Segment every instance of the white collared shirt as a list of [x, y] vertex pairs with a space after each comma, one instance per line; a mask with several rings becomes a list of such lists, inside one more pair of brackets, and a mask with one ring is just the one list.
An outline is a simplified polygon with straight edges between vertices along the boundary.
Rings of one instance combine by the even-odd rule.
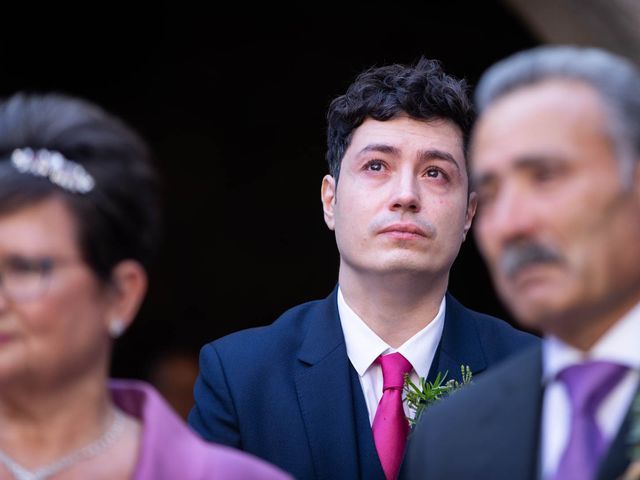
[[609, 330], [586, 354], [566, 344], [554, 337], [544, 338], [542, 351], [543, 367], [543, 383], [546, 387], [543, 400], [541, 440], [540, 450], [541, 454], [541, 478], [546, 479], [551, 478], [557, 469], [561, 456], [568, 441], [570, 425], [570, 401], [564, 384], [556, 379], [557, 374], [568, 366], [588, 360], [605, 360], [628, 366], [629, 370], [623, 378], [603, 400], [596, 413], [596, 420], [601, 431], [607, 442], [611, 441], [616, 435], [629, 408], [640, 379], [640, 304], [638, 304]]
[[[349, 359], [358, 374], [368, 411], [370, 424], [373, 423], [377, 407], [383, 392], [383, 380], [381, 366], [375, 362], [379, 355], [399, 352], [410, 362], [413, 368], [410, 374], [411, 380], [417, 384], [418, 378], [427, 376], [443, 331], [446, 305], [444, 296], [437, 314], [434, 319], [397, 349], [392, 348], [373, 332], [357, 314], [347, 304], [339, 287], [337, 298], [338, 310]], [[410, 412], [405, 402], [404, 407], [406, 416], [413, 416], [414, 412]]]

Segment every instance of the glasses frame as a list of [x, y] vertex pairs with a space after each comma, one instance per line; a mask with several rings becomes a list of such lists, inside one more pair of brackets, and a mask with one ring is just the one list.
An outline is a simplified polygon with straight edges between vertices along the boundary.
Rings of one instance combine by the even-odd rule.
[[35, 256], [17, 255], [10, 255], [0, 261], [0, 294], [9, 301], [16, 303], [23, 303], [37, 300], [45, 295], [49, 288], [54, 271], [60, 268], [80, 263], [84, 263], [82, 259], [71, 257], [59, 257], [48, 255]]

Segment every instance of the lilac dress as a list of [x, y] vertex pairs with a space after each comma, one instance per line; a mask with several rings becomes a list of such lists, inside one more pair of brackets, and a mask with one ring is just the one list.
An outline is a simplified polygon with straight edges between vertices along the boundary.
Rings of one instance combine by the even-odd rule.
[[249, 454], [224, 446], [205, 442], [189, 429], [155, 389], [147, 383], [133, 380], [110, 380], [109, 387], [115, 404], [125, 412], [139, 420], [142, 425], [142, 436], [138, 459], [133, 478], [135, 480], [216, 480], [235, 479], [278, 480], [292, 479], [289, 475], [268, 463]]

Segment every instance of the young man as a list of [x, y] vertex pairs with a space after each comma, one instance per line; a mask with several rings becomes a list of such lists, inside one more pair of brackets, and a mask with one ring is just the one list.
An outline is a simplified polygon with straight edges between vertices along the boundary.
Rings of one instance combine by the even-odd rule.
[[[408, 478], [451, 479], [618, 479], [630, 462], [627, 434], [631, 421], [630, 404], [639, 387], [640, 372], [640, 172], [640, 71], [630, 62], [601, 50], [566, 47], [544, 47], [513, 56], [490, 69], [481, 80], [476, 96], [482, 113], [474, 132], [471, 153], [474, 183], [480, 200], [476, 237], [500, 295], [522, 324], [545, 333], [543, 346], [518, 356], [428, 412], [414, 434], [407, 462]], [[439, 456], [454, 450], [465, 459], [458, 463]]]
[[205, 346], [201, 354], [201, 373], [195, 389], [196, 405], [190, 416], [190, 424], [206, 438], [246, 450], [275, 463], [301, 479], [395, 478], [404, 452], [408, 426], [405, 416], [410, 413], [402, 403], [403, 372], [433, 379], [438, 372], [448, 372], [449, 378], [459, 378], [462, 364], [477, 374], [510, 354], [536, 342], [536, 337], [517, 331], [502, 321], [467, 310], [446, 293], [450, 268], [471, 225], [477, 199], [468, 189], [465, 149], [473, 113], [463, 83], [445, 74], [437, 62], [423, 59], [414, 66], [391, 65], [363, 72], [345, 93], [333, 101], [328, 112], [328, 159], [330, 174], [323, 178], [321, 193], [325, 222], [335, 233], [340, 256], [339, 285], [327, 299], [300, 305], [286, 312], [272, 326], [239, 332]]

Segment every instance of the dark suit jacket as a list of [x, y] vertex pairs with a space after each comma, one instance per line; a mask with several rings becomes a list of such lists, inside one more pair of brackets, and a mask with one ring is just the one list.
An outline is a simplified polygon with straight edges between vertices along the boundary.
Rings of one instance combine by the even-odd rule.
[[[349, 361], [337, 309], [336, 289], [328, 298], [300, 305], [286, 312], [273, 325], [233, 333], [203, 347], [200, 360], [201, 371], [195, 387], [196, 404], [189, 416], [189, 424], [206, 439], [242, 449], [277, 465], [301, 479], [375, 479], [384, 477], [374, 445], [366, 406], [357, 375]], [[460, 364], [469, 365], [473, 373], [478, 373], [507, 356], [537, 342], [537, 337], [518, 331], [503, 321], [465, 309], [452, 297], [448, 295], [444, 331], [429, 375], [432, 379], [440, 371], [449, 371], [449, 378], [460, 378]]]
[[[411, 436], [401, 478], [408, 479], [449, 480], [481, 479], [502, 480], [535, 480], [539, 478], [539, 441], [543, 392], [541, 348], [535, 347], [511, 359], [440, 403], [427, 409]], [[598, 480], [613, 480], [618, 478], [628, 466], [626, 439], [628, 434], [630, 419], [628, 414], [600, 467]]]

